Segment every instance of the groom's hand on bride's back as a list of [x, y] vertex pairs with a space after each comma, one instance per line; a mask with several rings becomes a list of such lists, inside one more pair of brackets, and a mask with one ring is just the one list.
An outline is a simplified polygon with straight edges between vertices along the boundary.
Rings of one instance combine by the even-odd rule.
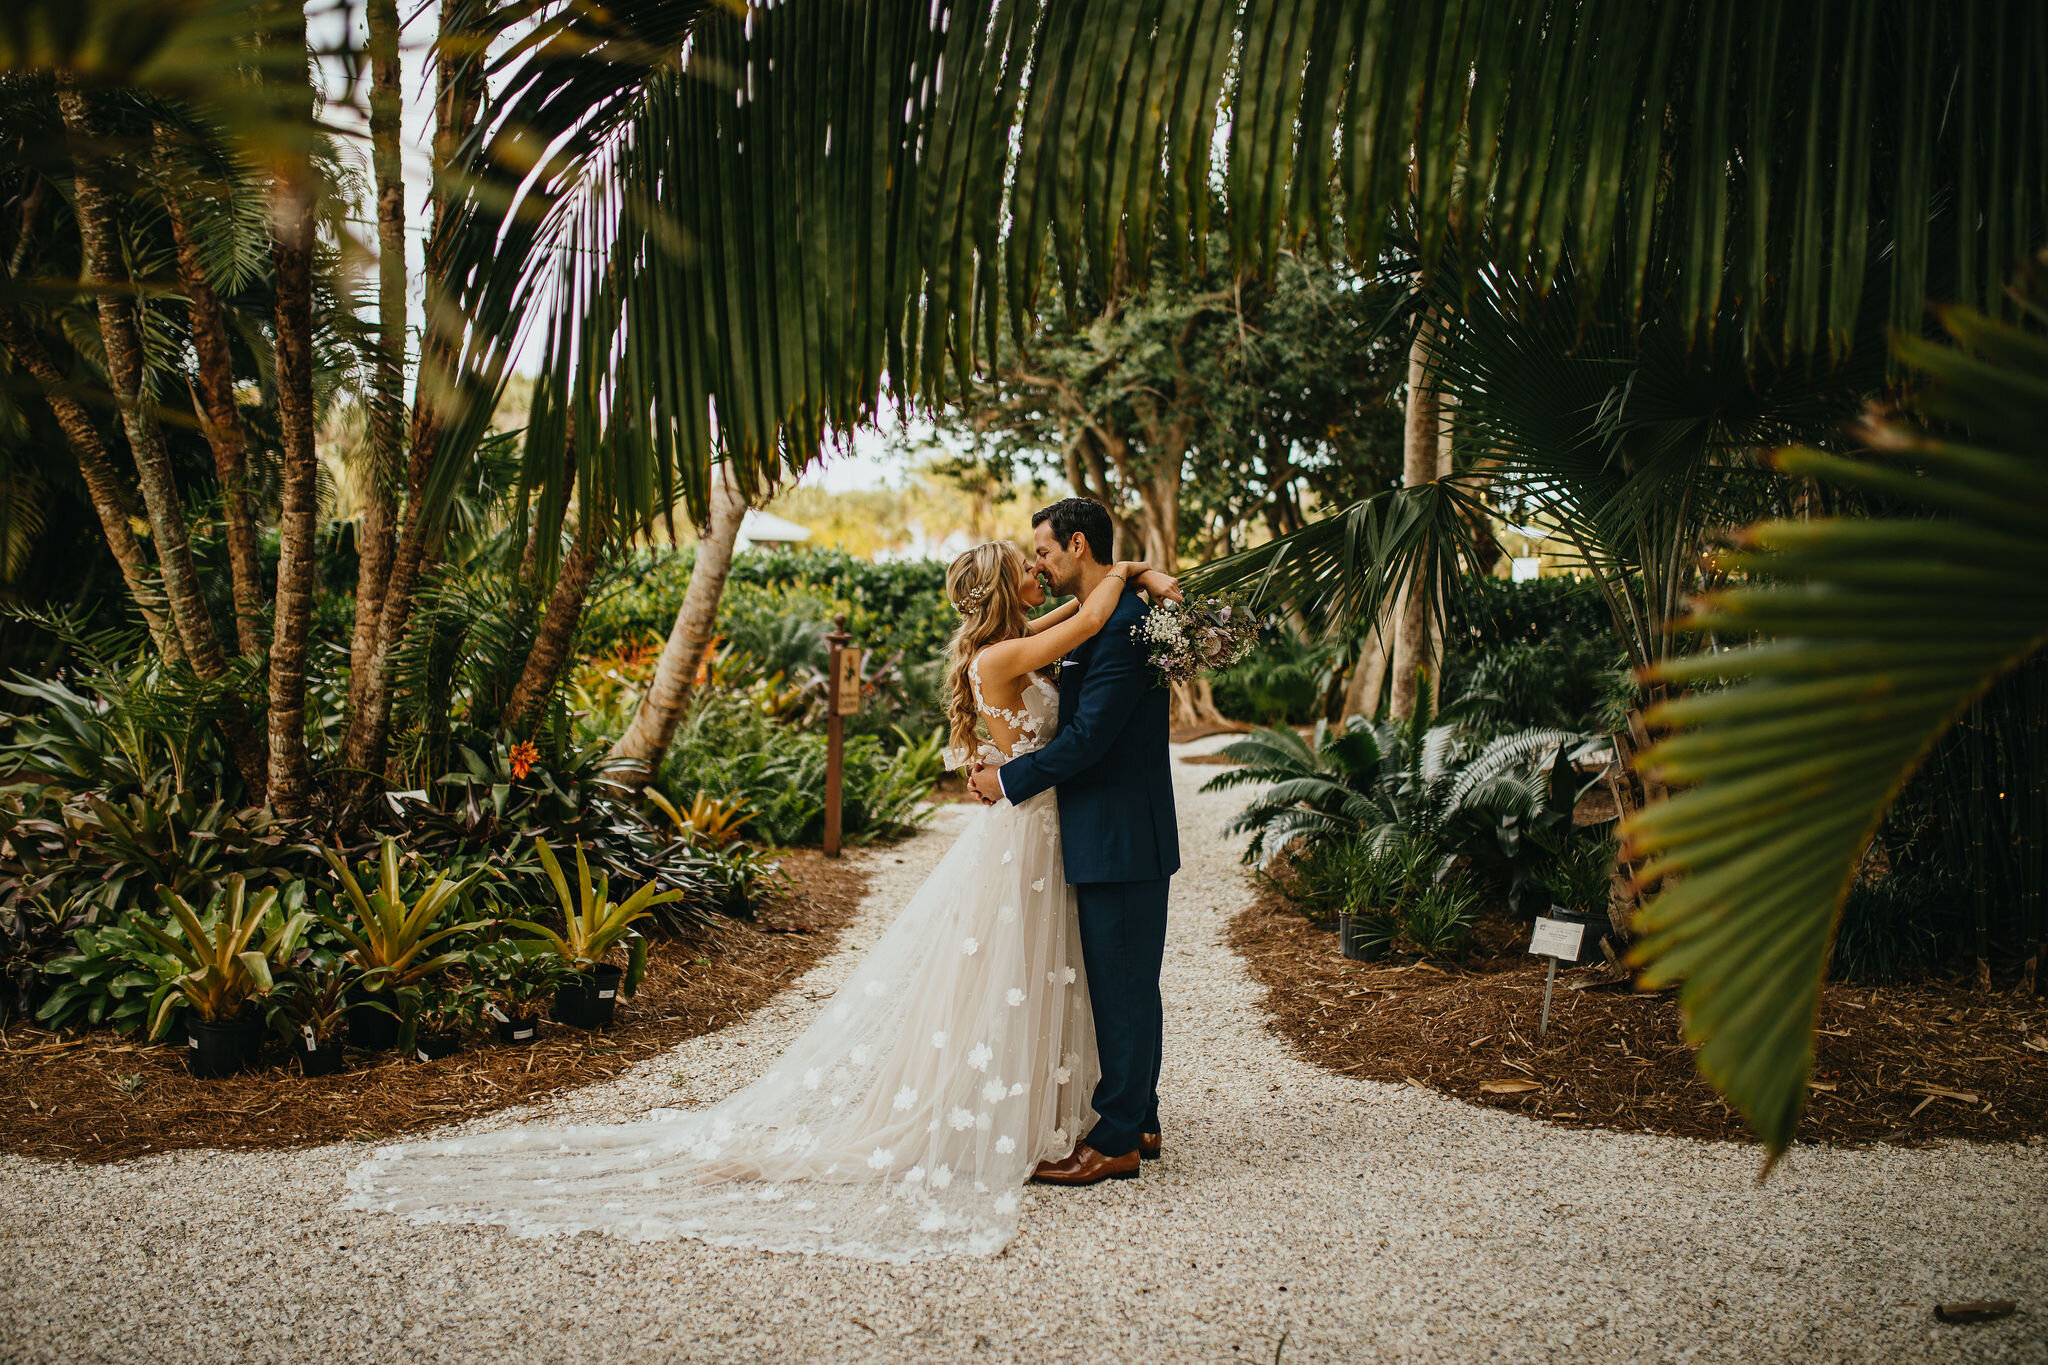
[[1003, 798], [1003, 791], [995, 768], [977, 762], [968, 780], [969, 790], [985, 805], [990, 805]]

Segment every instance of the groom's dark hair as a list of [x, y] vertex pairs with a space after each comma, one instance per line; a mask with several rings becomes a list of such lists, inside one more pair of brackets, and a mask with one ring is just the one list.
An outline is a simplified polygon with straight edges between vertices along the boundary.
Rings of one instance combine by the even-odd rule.
[[1109, 511], [1102, 503], [1084, 497], [1067, 497], [1035, 512], [1030, 522], [1034, 528], [1049, 521], [1054, 536], [1062, 546], [1067, 545], [1075, 533], [1082, 535], [1095, 561], [1104, 566], [1113, 564], [1114, 528]]

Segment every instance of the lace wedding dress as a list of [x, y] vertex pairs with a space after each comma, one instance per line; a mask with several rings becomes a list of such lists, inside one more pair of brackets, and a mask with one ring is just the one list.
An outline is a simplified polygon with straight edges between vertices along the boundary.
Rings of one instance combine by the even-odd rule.
[[[1097, 1062], [1072, 892], [1063, 876], [1053, 792], [1014, 806], [1004, 801], [981, 812], [818, 1018], [757, 1080], [723, 1101], [698, 1110], [655, 1110], [641, 1120], [605, 1126], [522, 1126], [472, 1137], [387, 1147], [350, 1173], [348, 1205], [425, 1222], [497, 1224], [526, 1237], [599, 1231], [637, 1241], [691, 1237], [714, 1244], [903, 1262], [954, 1254], [994, 1254], [1016, 1234], [1021, 1189], [1037, 1161], [1064, 1157], [1092, 1125]], [[1029, 681], [1020, 712], [987, 707], [973, 672], [976, 702], [1019, 732], [1014, 753], [1041, 747], [1056, 727], [1057, 693], [1042, 678]], [[1007, 755], [984, 742], [983, 759], [1000, 764]]]

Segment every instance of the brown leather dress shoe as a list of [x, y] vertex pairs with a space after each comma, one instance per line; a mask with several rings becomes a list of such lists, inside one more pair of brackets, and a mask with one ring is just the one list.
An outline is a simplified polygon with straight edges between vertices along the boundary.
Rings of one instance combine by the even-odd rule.
[[1163, 1138], [1161, 1133], [1140, 1133], [1138, 1151], [1142, 1160], [1158, 1160], [1163, 1154]]
[[1115, 1158], [1107, 1157], [1083, 1142], [1067, 1157], [1058, 1161], [1039, 1163], [1032, 1177], [1035, 1182], [1072, 1186], [1091, 1185], [1107, 1179], [1136, 1179], [1139, 1175], [1140, 1158], [1137, 1150]]

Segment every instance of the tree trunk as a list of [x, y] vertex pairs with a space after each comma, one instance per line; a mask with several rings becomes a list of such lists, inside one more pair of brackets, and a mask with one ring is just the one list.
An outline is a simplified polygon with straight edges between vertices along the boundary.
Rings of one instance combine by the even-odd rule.
[[[1433, 701], [1437, 697], [1442, 642], [1435, 628], [1435, 584], [1417, 573], [1404, 585], [1394, 612], [1395, 634], [1393, 645], [1390, 715], [1402, 721], [1413, 717], [1425, 678]], [[1415, 487], [1434, 481], [1447, 471], [1448, 441], [1443, 438], [1440, 402], [1436, 381], [1425, 364], [1434, 311], [1424, 315], [1410, 350], [1404, 444], [1404, 486]]]
[[[83, 250], [83, 284], [97, 288], [97, 311], [109, 378], [135, 461], [173, 624], [195, 670], [205, 679], [219, 678], [227, 666], [191, 554], [188, 529], [166, 449], [143, 392], [143, 351], [118, 236], [118, 207], [96, 167], [82, 158], [74, 167], [74, 208]], [[65, 86], [57, 94], [67, 132], [87, 146], [98, 140], [98, 129], [86, 94]]]
[[407, 502], [379, 607], [379, 621], [367, 660], [356, 668], [361, 686], [352, 683], [352, 713], [344, 752], [347, 765], [366, 772], [381, 769], [391, 713], [390, 662], [408, 626], [415, 592], [438, 533], [425, 494], [453, 391], [464, 322], [446, 286], [447, 264], [457, 228], [453, 209], [463, 190], [456, 159], [475, 123], [482, 93], [479, 55], [455, 26], [461, 22], [458, 6], [443, 5], [437, 59], [436, 126], [433, 141], [434, 185], [432, 193], [433, 222], [425, 254], [425, 324], [413, 407], [407, 467]]
[[659, 765], [688, 706], [698, 667], [712, 638], [722, 590], [730, 570], [733, 549], [746, 504], [731, 483], [722, 465], [713, 470], [710, 521], [699, 541], [687, 591], [647, 690], [631, 725], [611, 751], [612, 757], [631, 760], [636, 767], [618, 779], [632, 786], [644, 785]]
[[1359, 715], [1371, 720], [1378, 714], [1390, 661], [1390, 643], [1387, 631], [1394, 614], [1386, 610], [1372, 625], [1361, 645], [1361, 653], [1347, 686], [1342, 713], [1344, 720]]
[[[499, 733], [523, 735], [533, 718], [530, 713], [551, 695], [571, 646], [592, 578], [601, 556], [601, 525], [597, 517], [586, 516], [568, 554], [561, 561], [543, 618], [519, 678], [498, 724]], [[561, 523], [558, 519], [545, 527], [537, 515], [523, 548], [521, 582], [534, 585], [544, 540], [551, 547], [559, 542]], [[575, 419], [573, 409], [566, 424], [562, 479], [565, 487], [574, 487], [577, 459]]]
[[[277, 389], [283, 483], [279, 524], [280, 551], [275, 616], [270, 657], [270, 806], [284, 817], [301, 817], [310, 810], [311, 780], [305, 738], [306, 665], [314, 582], [317, 481], [312, 368], [312, 259], [314, 244], [314, 204], [311, 162], [303, 155], [287, 155], [276, 167], [272, 203]], [[295, 24], [298, 44], [304, 47], [303, 17]]]
[[553, 692], [572, 646], [586, 596], [601, 555], [580, 534], [562, 563], [541, 624], [521, 674], [501, 718], [499, 732], [522, 737], [538, 721], [537, 712]]
[[262, 654], [266, 604], [256, 526], [249, 498], [246, 461], [247, 437], [235, 397], [229, 337], [221, 304], [203, 270], [177, 185], [169, 183], [173, 169], [173, 130], [159, 122], [155, 131], [159, 163], [167, 175], [164, 198], [175, 247], [181, 286], [187, 298], [189, 328], [198, 368], [193, 397], [200, 424], [212, 452], [221, 491], [235, 611], [238, 651], [246, 657]]
[[164, 610], [146, 551], [134, 533], [128, 496], [89, 412], [65, 392], [66, 379], [25, 320], [11, 308], [0, 308], [0, 334], [17, 364], [42, 386], [44, 397], [72, 449], [110, 550], [157, 650], [168, 659], [182, 662], [186, 654]]
[[401, 156], [402, 114], [401, 65], [398, 49], [399, 23], [396, 0], [370, 0], [367, 10], [372, 78], [369, 104], [379, 249], [378, 340], [372, 363], [368, 453], [362, 518], [357, 533], [358, 571], [352, 639], [349, 708], [351, 718], [360, 712], [365, 684], [372, 674], [394, 549], [394, 529], [397, 523], [396, 484], [402, 464], [405, 427], [403, 400], [406, 326], [405, 200]]
[[[188, 662], [202, 679], [218, 680], [227, 672], [227, 664], [193, 559], [183, 507], [167, 451], [143, 390], [144, 355], [134, 301], [126, 289], [127, 279], [117, 226], [120, 209], [96, 167], [87, 159], [74, 163], [74, 216], [79, 228], [83, 260], [82, 283], [97, 287], [97, 313], [110, 384], [133, 455], [172, 625]], [[263, 800], [267, 768], [263, 746], [239, 698], [230, 696], [221, 709], [220, 724], [230, 755], [253, 800]], [[88, 96], [67, 84], [58, 90], [58, 103], [67, 131], [86, 148], [98, 141], [98, 130]]]

